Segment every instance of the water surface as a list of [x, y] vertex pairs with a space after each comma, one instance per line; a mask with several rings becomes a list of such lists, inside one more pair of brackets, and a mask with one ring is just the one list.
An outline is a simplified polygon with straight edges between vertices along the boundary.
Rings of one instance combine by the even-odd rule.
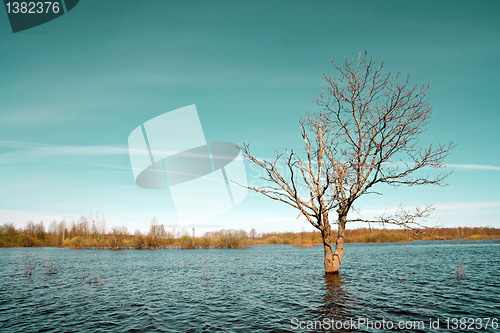
[[[446, 331], [445, 318], [499, 318], [500, 290], [500, 243], [493, 241], [454, 241], [373, 244], [346, 244], [344, 261], [339, 275], [326, 278], [323, 272], [323, 251], [321, 247], [297, 248], [285, 245], [263, 246], [233, 250], [140, 250], [77, 250], [54, 248], [0, 248], [0, 331], [5, 332], [149, 332], [206, 332], [213, 331], [242, 332], [293, 331], [302, 320], [302, 328], [314, 321], [355, 321], [361, 318], [374, 321], [423, 321], [426, 327], [399, 331], [423, 332]], [[333, 329], [330, 331], [383, 331], [365, 327]], [[439, 318], [441, 330], [430, 330], [428, 322]], [[459, 279], [456, 274], [460, 260], [463, 264], [465, 274]], [[325, 326], [304, 331], [329, 330]], [[495, 332], [491, 326], [482, 332]]]

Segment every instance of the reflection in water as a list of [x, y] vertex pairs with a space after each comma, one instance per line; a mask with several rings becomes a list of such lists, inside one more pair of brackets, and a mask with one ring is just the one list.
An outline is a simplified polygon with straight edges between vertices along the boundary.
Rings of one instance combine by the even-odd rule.
[[348, 311], [347, 303], [346, 301], [348, 296], [344, 289], [344, 282], [340, 274], [325, 274], [324, 289], [324, 293], [323, 297], [324, 301], [323, 310], [328, 315], [340, 319], [344, 318]]
[[[314, 315], [314, 320], [321, 321], [327, 320], [332, 323], [350, 321], [353, 317], [349, 305], [353, 303], [344, 287], [345, 282], [341, 274], [325, 274], [323, 278], [324, 281], [322, 290], [323, 292], [322, 297], [323, 303], [318, 307], [317, 311]], [[331, 328], [332, 331], [341, 332], [351, 332], [352, 330], [342, 328], [340, 329]]]

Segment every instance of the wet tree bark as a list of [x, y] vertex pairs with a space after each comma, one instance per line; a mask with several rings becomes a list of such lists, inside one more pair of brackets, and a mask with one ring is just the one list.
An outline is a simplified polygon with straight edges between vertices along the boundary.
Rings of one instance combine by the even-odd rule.
[[324, 246], [324, 256], [325, 274], [338, 274], [340, 266], [343, 256], [343, 250], [345, 229], [346, 219], [347, 219], [345, 215], [340, 215], [338, 223], [338, 232], [335, 246], [335, 250], [332, 249], [331, 232], [331, 227], [327, 220], [324, 221], [325, 225], [322, 233]]

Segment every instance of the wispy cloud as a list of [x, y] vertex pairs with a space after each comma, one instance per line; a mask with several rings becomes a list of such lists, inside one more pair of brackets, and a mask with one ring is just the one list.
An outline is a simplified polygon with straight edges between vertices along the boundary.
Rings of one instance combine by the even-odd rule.
[[0, 140], [0, 147], [10, 148], [41, 152], [43, 152], [49, 155], [98, 155], [107, 154], [105, 155], [114, 154], [128, 154], [129, 150], [125, 147], [113, 146], [88, 146], [66, 145], [60, 145], [26, 142], [14, 141]]
[[[109, 100], [104, 97], [89, 100], [86, 96], [82, 96], [81, 93], [77, 93], [71, 92], [70, 95], [66, 94], [66, 99], [56, 101], [43, 102], [43, 90], [37, 89], [38, 93], [42, 95], [37, 95], [36, 103], [24, 102], [7, 103], [2, 105], [2, 113], [0, 118], [3, 125], [26, 128], [29, 127], [37, 127], [41, 125], [52, 126], [77, 121], [86, 121], [86, 117], [90, 112], [94, 113], [94, 118], [99, 116], [99, 110], [105, 109], [116, 108], [125, 106], [125, 103], [120, 99]], [[100, 91], [96, 91], [94, 95], [101, 93], [108, 90], [101, 87]], [[57, 89], [52, 84], [50, 89]], [[65, 88], [61, 87], [59, 90]]]
[[[102, 145], [91, 146], [89, 145], [60, 145], [40, 143], [4, 140], [0, 140], [0, 147], [8, 148], [10, 150], [0, 154], [0, 164], [15, 164], [37, 159], [44, 157], [63, 156], [93, 156], [128, 155], [132, 153], [137, 157], [142, 157], [149, 160], [149, 152], [144, 149], [130, 149], [126, 146]], [[195, 158], [201, 159], [205, 158], [209, 158], [209, 155], [195, 151], [188, 151], [180, 152], [176, 150], [154, 150], [154, 156], [170, 156], [174, 155], [178, 157]], [[241, 156], [234, 157], [230, 150], [227, 155], [211, 155], [212, 159], [226, 160], [231, 161], [233, 158], [237, 160], [242, 160]], [[107, 165], [101, 164], [100, 166], [130, 170], [130, 167]]]
[[500, 171], [500, 166], [496, 166], [477, 164], [448, 164], [445, 166], [456, 169], [471, 170], [483, 170], [496, 171]]
[[[108, 145], [84, 146], [86, 145], [59, 145], [39, 143], [3, 140], [0, 140], [0, 147], [10, 148], [19, 150], [23, 149], [24, 150], [44, 152], [48, 154], [79, 155], [107, 155], [112, 154], [127, 155], [131, 152], [144, 153], [149, 153], [145, 150], [129, 149], [128, 147]], [[184, 157], [199, 158], [208, 158], [207, 154], [203, 152], [193, 151], [180, 152], [176, 150], [154, 150], [155, 155], [164, 156], [176, 155]], [[231, 160], [233, 159], [232, 152], [228, 150], [228, 155], [212, 155], [212, 158]]]
[[[64, 145], [58, 145], [38, 143], [0, 140], [0, 148], [8, 148], [8, 152], [0, 153], [0, 164], [6, 165], [7, 164], [18, 164], [27, 163], [33, 161], [38, 161], [44, 158], [51, 157], [67, 157], [71, 156], [75, 157], [90, 156], [109, 156], [128, 155], [128, 148], [117, 146], [92, 146]], [[70, 159], [65, 159], [66, 163]]]
[[[0, 140], [0, 147], [9, 148], [10, 150], [0, 154], [0, 164], [23, 162], [41, 157], [54, 156], [84, 156], [127, 155], [131, 152], [127, 146], [109, 145], [60, 145], [40, 143], [5, 140]], [[487, 171], [500, 171], [500, 166], [480, 164], [447, 164], [446, 167], [459, 170], [478, 171], [482, 170]], [[196, 152], [160, 151], [155, 151], [155, 155], [169, 156], [174, 155], [195, 158], [203, 158], [207, 156]], [[142, 154], [149, 158], [149, 153], [144, 150], [131, 150], [137, 154]], [[232, 160], [234, 156], [224, 156], [211, 156], [214, 158]], [[238, 160], [243, 160], [241, 155], [234, 157]]]
[[494, 201], [490, 202], [454, 202], [438, 204], [436, 206], [438, 210], [462, 210], [467, 209], [467, 210], [471, 209], [492, 208], [500, 207], [500, 201]]
[[[475, 209], [480, 209], [495, 208], [500, 207], [500, 201], [492, 201], [482, 202], [452, 202], [434, 203], [435, 211], [459, 211]], [[379, 216], [385, 214], [391, 214], [396, 212], [400, 207], [395, 206], [379, 209], [364, 209], [360, 208], [358, 212], [353, 212], [353, 215], [358, 215], [366, 217], [369, 216]], [[411, 210], [412, 206], [410, 205], [406, 206], [403, 207]], [[426, 205], [418, 205], [420, 208]]]
[[24, 226], [27, 221], [32, 221], [37, 222], [41, 221], [50, 222], [54, 220], [60, 221], [65, 218], [69, 220], [78, 218], [79, 214], [70, 214], [57, 212], [37, 211], [28, 211], [6, 210], [0, 210], [0, 224], [11, 222], [20, 227]]

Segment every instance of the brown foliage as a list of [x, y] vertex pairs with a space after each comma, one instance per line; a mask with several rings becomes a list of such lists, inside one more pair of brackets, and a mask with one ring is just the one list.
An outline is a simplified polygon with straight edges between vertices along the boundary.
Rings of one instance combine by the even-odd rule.
[[[0, 225], [0, 247], [26, 247], [59, 246], [80, 249], [84, 248], [129, 249], [160, 249], [173, 247], [185, 249], [206, 248], [241, 248], [256, 245], [290, 244], [306, 247], [312, 244], [322, 244], [321, 232], [316, 231], [295, 233], [291, 232], [254, 234], [254, 238], [249, 238], [247, 233], [242, 230], [224, 230], [206, 233], [200, 237], [193, 237], [185, 234], [175, 237], [171, 234], [160, 238], [154, 238], [149, 234], [145, 235], [138, 231], [133, 234], [126, 233], [126, 228], [119, 227], [112, 229], [110, 233], [100, 234], [97, 239], [91, 234], [84, 236], [75, 236], [67, 239], [61, 244], [52, 243], [54, 235], [44, 231], [32, 236], [28, 235], [26, 229], [17, 229], [11, 224]], [[500, 229], [491, 227], [458, 227], [456, 228], [434, 228], [416, 229], [412, 231], [400, 229], [376, 229], [360, 228], [345, 231], [345, 243], [364, 243], [403, 242], [417, 240], [440, 240], [463, 239], [475, 240], [500, 238]], [[334, 238], [337, 233], [333, 232]]]

